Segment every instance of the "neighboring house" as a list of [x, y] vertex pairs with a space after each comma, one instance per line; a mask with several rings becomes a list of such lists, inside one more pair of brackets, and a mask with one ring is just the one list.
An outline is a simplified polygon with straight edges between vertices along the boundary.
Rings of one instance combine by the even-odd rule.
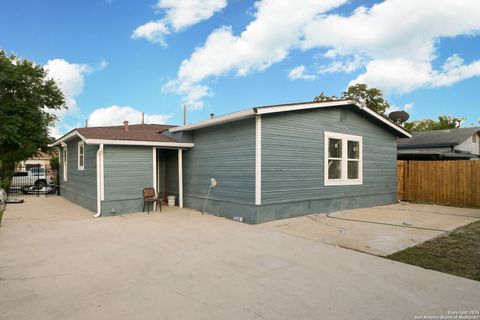
[[398, 160], [451, 160], [476, 159], [480, 159], [480, 127], [471, 127], [469, 128], [461, 128], [445, 130], [436, 130], [423, 132], [413, 133], [411, 139], [398, 139], [397, 144]]
[[36, 155], [30, 158], [21, 162], [20, 162], [19, 166], [22, 170], [26, 170], [27, 171], [34, 167], [38, 167], [38, 166], [47, 170], [50, 170], [50, 160], [52, 159], [52, 155], [45, 152], [40, 152]]
[[178, 206], [202, 209], [211, 177], [215, 178], [219, 184], [210, 194], [206, 208], [206, 212], [227, 217], [241, 216], [247, 223], [255, 223], [317, 212], [325, 212], [360, 207], [396, 203], [396, 137], [411, 137], [407, 131], [354, 100], [341, 100], [330, 102], [316, 102], [260, 107], [220, 116], [181, 127], [157, 125], [138, 125], [74, 129], [53, 144], [60, 147], [61, 194], [68, 199], [102, 215], [142, 211], [142, 189], [153, 185], [161, 196], [176, 195]]

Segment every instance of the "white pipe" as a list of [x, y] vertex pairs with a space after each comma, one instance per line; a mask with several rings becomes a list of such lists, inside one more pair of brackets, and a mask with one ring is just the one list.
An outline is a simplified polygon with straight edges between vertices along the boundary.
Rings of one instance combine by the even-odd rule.
[[178, 149], [178, 182], [179, 202], [179, 208], [183, 208], [183, 164], [182, 153], [182, 149]]
[[100, 217], [102, 213], [101, 208], [102, 195], [103, 173], [102, 171], [103, 167], [102, 165], [103, 161], [103, 149], [104, 145], [102, 144], [101, 143], [97, 152], [96, 156], [97, 164], [96, 162], [97, 178], [97, 213], [92, 217], [96, 218]]

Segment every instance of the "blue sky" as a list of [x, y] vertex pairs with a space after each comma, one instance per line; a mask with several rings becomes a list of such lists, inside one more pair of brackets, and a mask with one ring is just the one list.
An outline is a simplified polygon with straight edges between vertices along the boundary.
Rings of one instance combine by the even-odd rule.
[[338, 95], [352, 83], [361, 82], [382, 89], [391, 104], [410, 113], [411, 119], [434, 118], [444, 114], [468, 118], [464, 125], [479, 124], [480, 110], [476, 97], [480, 84], [480, 7], [475, 0], [456, 1], [438, 0], [411, 1], [279, 0], [176, 0], [130, 1], [126, 0], [70, 1], [3, 1], [0, 13], [0, 48], [43, 65], [58, 83], [68, 98], [69, 111], [59, 113], [60, 121], [52, 133], [61, 134], [76, 126], [82, 126], [88, 118], [91, 125], [120, 124], [123, 120], [140, 121], [140, 112], [146, 112], [148, 122], [166, 122], [180, 125], [183, 118], [181, 106], [186, 103], [189, 107], [188, 123], [208, 118], [210, 113], [223, 114], [255, 106], [311, 100], [322, 91], [329, 95]]

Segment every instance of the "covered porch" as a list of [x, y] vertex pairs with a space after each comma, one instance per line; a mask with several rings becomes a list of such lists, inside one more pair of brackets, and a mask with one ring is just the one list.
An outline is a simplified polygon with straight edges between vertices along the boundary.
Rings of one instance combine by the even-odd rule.
[[169, 196], [175, 196], [175, 205], [183, 209], [183, 152], [186, 150], [182, 148], [170, 148], [152, 147], [153, 157], [153, 186], [159, 198], [161, 198], [166, 204]]

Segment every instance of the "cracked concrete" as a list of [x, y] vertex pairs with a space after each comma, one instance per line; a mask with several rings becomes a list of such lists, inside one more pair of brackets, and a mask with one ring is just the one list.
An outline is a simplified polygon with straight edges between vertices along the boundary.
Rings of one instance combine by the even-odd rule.
[[[271, 230], [263, 227], [243, 224], [189, 210], [171, 208], [152, 214], [135, 214], [97, 219], [91, 218], [91, 213], [59, 197], [46, 198], [27, 198], [25, 204], [8, 206], [0, 231], [0, 316], [1, 320], [44, 319], [261, 319], [412, 319], [416, 315], [445, 315], [450, 310], [477, 310], [480, 299], [480, 283], [474, 281], [419, 268]], [[335, 228], [331, 228], [333, 241], [339, 235]]]
[[329, 217], [324, 214], [317, 214], [269, 222], [261, 225], [259, 227], [307, 239], [376, 255], [385, 256], [439, 236], [445, 235], [450, 231], [480, 219], [480, 209], [448, 207], [435, 205], [413, 204], [403, 202], [398, 204], [349, 210], [331, 213]]

